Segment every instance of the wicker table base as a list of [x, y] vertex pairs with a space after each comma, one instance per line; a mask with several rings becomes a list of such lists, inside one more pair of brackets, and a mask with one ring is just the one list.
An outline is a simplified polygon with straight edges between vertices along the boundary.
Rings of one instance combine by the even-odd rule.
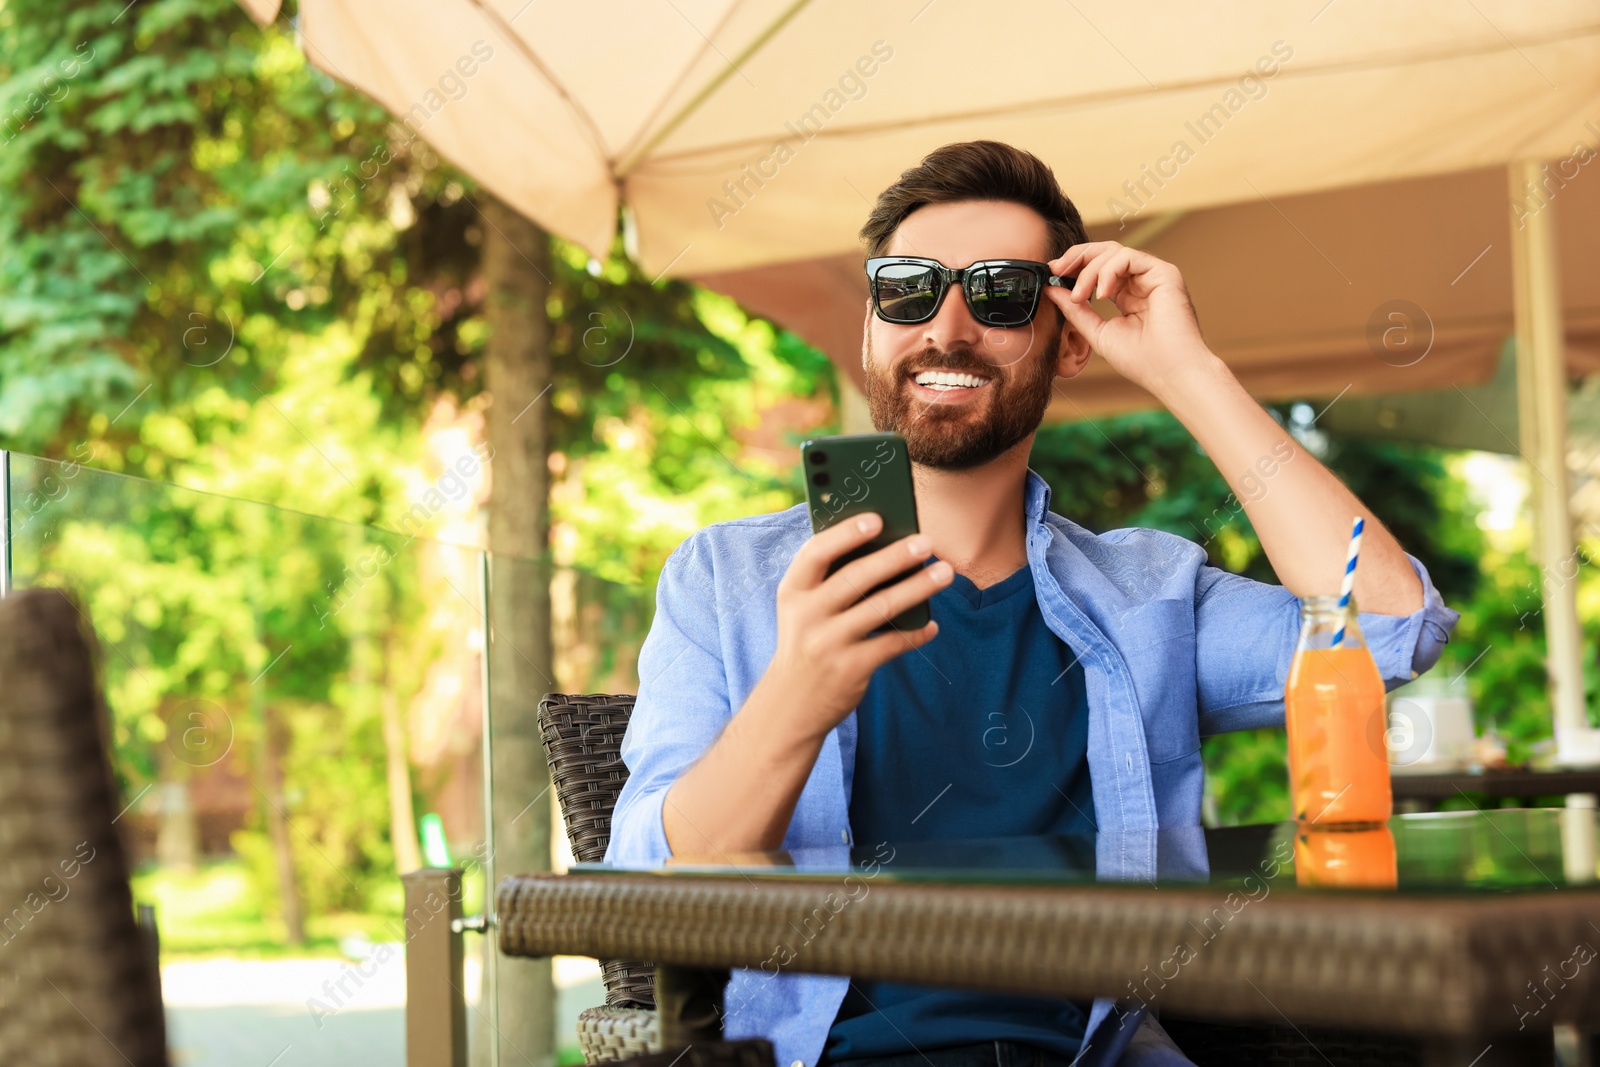
[[1582, 968], [1538, 1014], [1534, 1027], [1517, 1032], [1532, 982], [1582, 944], [1600, 942], [1600, 891], [1467, 898], [1383, 894], [1289, 892], [1271, 895], [1231, 913], [1221, 887], [1039, 886], [879, 883], [835, 913], [824, 902], [847, 891], [839, 877], [752, 879], [608, 873], [518, 876], [502, 881], [499, 896], [500, 948], [509, 955], [584, 954], [603, 958], [654, 958], [661, 970], [770, 966], [778, 945], [789, 946], [791, 970], [1081, 998], [1105, 995], [1146, 1001], [1159, 1011], [1212, 1020], [1329, 1027], [1414, 1038], [1424, 1063], [1490, 1064], [1548, 1062], [1553, 1024], [1600, 1024], [1600, 968]]

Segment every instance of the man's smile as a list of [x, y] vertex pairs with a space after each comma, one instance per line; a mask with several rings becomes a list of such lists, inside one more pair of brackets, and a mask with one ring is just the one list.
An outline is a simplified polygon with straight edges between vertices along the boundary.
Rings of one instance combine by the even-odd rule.
[[991, 384], [990, 377], [968, 372], [944, 370], [925, 370], [910, 376], [914, 393], [927, 399], [947, 402], [953, 399], [962, 399], [975, 396]]

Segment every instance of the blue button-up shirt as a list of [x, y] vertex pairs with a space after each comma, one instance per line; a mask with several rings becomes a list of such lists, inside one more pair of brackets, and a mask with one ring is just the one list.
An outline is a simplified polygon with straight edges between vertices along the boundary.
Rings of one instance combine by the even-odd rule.
[[[1283, 725], [1283, 689], [1298, 637], [1300, 601], [1289, 591], [1209, 567], [1202, 547], [1176, 535], [1137, 527], [1095, 534], [1049, 510], [1051, 489], [1030, 469], [1025, 490], [1028, 560], [1046, 625], [1081, 656], [1088, 697], [1088, 751], [1103, 877], [1144, 881], [1157, 877], [1156, 828], [1198, 826], [1202, 795], [1201, 737], [1231, 730]], [[630, 772], [613, 814], [606, 862], [649, 865], [671, 855], [661, 816], [668, 787], [711, 745], [766, 671], [777, 645], [776, 587], [797, 551], [813, 533], [805, 504], [781, 512], [715, 524], [687, 538], [665, 562], [657, 589], [655, 618], [638, 657], [640, 688], [620, 753]], [[726, 994], [725, 1034], [730, 1038], [764, 1035], [774, 1043], [779, 1067], [814, 1067], [848, 985], [848, 977], [768, 969], [734, 969]], [[857, 732], [854, 711], [828, 734], [796, 805], [782, 848], [853, 844], [848, 816]], [[1425, 590], [1423, 607], [1406, 617], [1361, 613], [1360, 625], [1388, 689], [1407, 682], [1435, 664], [1459, 615], [1444, 605], [1420, 561], [1408, 556]], [[1112, 1027], [1113, 1000], [1101, 998], [1090, 1015], [1082, 1065], [1163, 1061], [1160, 1049], [1139, 1055], [1150, 1043], [1118, 1010]]]

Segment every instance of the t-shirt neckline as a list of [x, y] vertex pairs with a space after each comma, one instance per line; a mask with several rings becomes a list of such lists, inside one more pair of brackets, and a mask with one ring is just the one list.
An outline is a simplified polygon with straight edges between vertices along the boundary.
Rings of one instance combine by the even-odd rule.
[[985, 609], [1007, 599], [1032, 584], [1030, 564], [1024, 563], [1019, 569], [996, 583], [980, 589], [969, 579], [958, 572], [953, 575], [950, 588], [959, 592], [966, 602], [976, 609]]

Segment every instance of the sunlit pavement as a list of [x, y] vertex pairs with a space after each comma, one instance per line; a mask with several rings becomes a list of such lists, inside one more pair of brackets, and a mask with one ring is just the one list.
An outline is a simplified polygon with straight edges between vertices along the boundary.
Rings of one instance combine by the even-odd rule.
[[[163, 995], [167, 1006], [168, 1040], [176, 1067], [401, 1067], [404, 1062], [404, 1018], [405, 984], [403, 955], [395, 945], [384, 960], [375, 955], [362, 963], [340, 959], [252, 960], [221, 959], [167, 963], [162, 969]], [[556, 960], [560, 1045], [576, 1045], [575, 1016], [582, 1007], [604, 1002], [597, 964], [591, 960], [560, 956]], [[478, 960], [469, 955], [465, 977], [469, 1003], [475, 1001], [479, 982]]]

